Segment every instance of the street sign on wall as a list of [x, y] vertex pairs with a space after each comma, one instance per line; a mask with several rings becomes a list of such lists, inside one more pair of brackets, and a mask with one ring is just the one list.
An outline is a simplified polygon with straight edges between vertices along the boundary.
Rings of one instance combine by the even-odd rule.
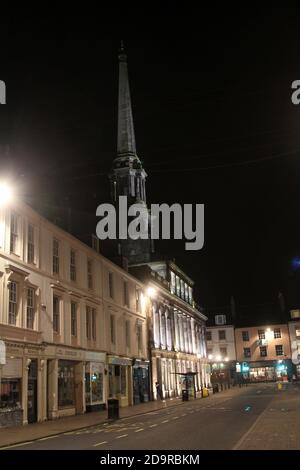
[[4, 342], [5, 341], [0, 340], [0, 365], [5, 365], [6, 363], [6, 346]]

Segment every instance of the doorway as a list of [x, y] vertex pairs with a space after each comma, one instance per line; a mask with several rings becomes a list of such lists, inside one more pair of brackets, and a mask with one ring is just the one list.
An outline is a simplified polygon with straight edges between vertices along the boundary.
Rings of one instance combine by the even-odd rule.
[[28, 423], [33, 423], [37, 421], [37, 360], [33, 359], [29, 365], [28, 376], [28, 385], [27, 394], [28, 396], [27, 400], [28, 404], [27, 409]]

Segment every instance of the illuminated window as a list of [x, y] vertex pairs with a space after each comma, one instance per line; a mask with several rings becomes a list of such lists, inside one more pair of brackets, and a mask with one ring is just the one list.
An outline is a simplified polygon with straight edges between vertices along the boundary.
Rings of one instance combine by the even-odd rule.
[[265, 330], [258, 330], [258, 338], [261, 339], [265, 339]]
[[274, 328], [274, 339], [279, 338], [281, 338], [281, 332], [280, 328]]
[[243, 341], [249, 341], [249, 332], [247, 331], [242, 331], [242, 337]]
[[212, 335], [211, 331], [206, 331], [206, 339], [207, 341], [211, 341], [212, 339]]
[[19, 225], [19, 217], [16, 213], [12, 212], [11, 214], [10, 225], [10, 249], [11, 253], [13, 253], [17, 254], [18, 250], [19, 234], [19, 229], [18, 231]]
[[224, 330], [220, 330], [218, 331], [219, 339], [220, 340], [226, 340], [226, 331]]
[[267, 355], [267, 347], [265, 346], [261, 346], [260, 349], [260, 356], [262, 357], [266, 357]]
[[283, 349], [283, 345], [277, 345], [275, 346], [276, 356], [280, 356], [284, 355]]

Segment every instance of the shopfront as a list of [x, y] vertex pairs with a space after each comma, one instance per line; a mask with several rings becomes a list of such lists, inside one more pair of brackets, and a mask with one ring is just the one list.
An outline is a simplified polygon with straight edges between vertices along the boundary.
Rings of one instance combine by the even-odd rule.
[[291, 373], [291, 360], [279, 360], [277, 361], [264, 361], [258, 362], [248, 363], [248, 369], [247, 374], [244, 374], [246, 379], [248, 378], [251, 382], [270, 382], [280, 380], [284, 381], [288, 380]]
[[99, 410], [105, 408], [104, 386], [105, 368], [105, 364], [100, 362], [87, 362], [85, 368], [85, 390], [86, 410], [87, 412]]
[[123, 358], [118, 356], [108, 356], [108, 397], [118, 399], [121, 407], [131, 405], [133, 404], [132, 387], [132, 360], [127, 358]]
[[133, 404], [137, 404], [149, 401], [149, 361], [143, 361], [135, 358], [133, 368]]
[[23, 423], [22, 391], [22, 358], [13, 359], [9, 358], [1, 366], [0, 406], [0, 427], [6, 427], [19, 425]]

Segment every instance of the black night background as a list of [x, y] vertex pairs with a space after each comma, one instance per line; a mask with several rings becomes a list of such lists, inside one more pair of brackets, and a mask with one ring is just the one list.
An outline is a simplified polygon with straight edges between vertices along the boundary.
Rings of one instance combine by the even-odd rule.
[[188, 14], [172, 8], [163, 12], [147, 12], [138, 20], [129, 12], [103, 10], [93, 14], [46, 15], [38, 19], [25, 14], [7, 16], [1, 27], [0, 77], [7, 85], [7, 105], [0, 108], [1, 173], [10, 176], [26, 201], [45, 209], [59, 207], [71, 208], [74, 221], [84, 212], [94, 214], [98, 204], [110, 201], [107, 174], [116, 155], [118, 50], [120, 39], [124, 40], [127, 54], [138, 154], [148, 174], [147, 185], [148, 202], [205, 203], [205, 246], [200, 252], [185, 252], [181, 242], [160, 243], [158, 251], [169, 253], [196, 282], [196, 297], [207, 313], [223, 313], [229, 309], [230, 299], [234, 296], [238, 318], [250, 320], [260, 318], [262, 322], [280, 315], [278, 295], [283, 292], [286, 308], [300, 305], [300, 272], [293, 261], [300, 253], [299, 203], [300, 199], [300, 107], [291, 103], [291, 82], [300, 78], [300, 34], [296, 12], [285, 9], [245, 9], [237, 13], [200, 9]]

